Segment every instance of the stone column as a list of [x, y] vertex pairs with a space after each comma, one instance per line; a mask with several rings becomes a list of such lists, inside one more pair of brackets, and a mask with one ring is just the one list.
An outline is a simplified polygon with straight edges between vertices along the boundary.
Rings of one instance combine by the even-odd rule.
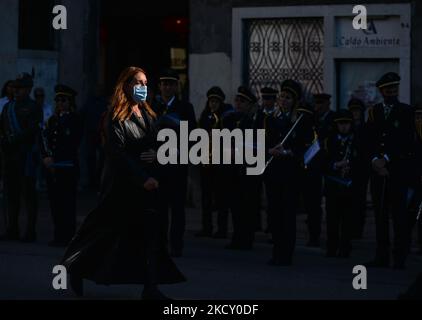
[[0, 68], [0, 88], [8, 80], [15, 79], [17, 75], [18, 40], [19, 6], [19, 2], [15, 0], [1, 0], [0, 3]]
[[67, 10], [67, 30], [55, 31], [59, 33], [59, 77], [58, 75], [59, 82], [69, 85], [79, 92], [77, 102], [79, 107], [84, 104], [88, 93], [86, 88], [87, 82], [87, 75], [84, 71], [84, 66], [89, 63], [84, 59], [86, 55], [85, 40], [88, 31], [87, 28], [89, 15], [90, 1], [84, 0], [62, 0], [61, 4], [65, 6]]

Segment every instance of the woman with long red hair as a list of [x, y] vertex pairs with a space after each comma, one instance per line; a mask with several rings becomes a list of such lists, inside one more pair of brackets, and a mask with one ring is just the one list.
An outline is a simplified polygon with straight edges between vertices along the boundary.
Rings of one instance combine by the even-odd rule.
[[87, 279], [103, 285], [144, 284], [143, 298], [157, 300], [167, 299], [158, 289], [158, 284], [169, 284], [181, 282], [185, 280], [171, 259], [166, 247], [162, 224], [165, 220], [156, 208], [160, 200], [160, 190], [158, 165], [156, 159], [157, 142], [155, 124], [155, 114], [147, 103], [147, 76], [141, 68], [129, 67], [122, 72], [115, 89], [106, 123], [105, 148], [105, 161], [102, 180], [100, 203], [88, 216], [72, 241], [62, 262], [70, 275], [70, 283], [75, 293], [80, 296], [83, 294], [83, 279]]

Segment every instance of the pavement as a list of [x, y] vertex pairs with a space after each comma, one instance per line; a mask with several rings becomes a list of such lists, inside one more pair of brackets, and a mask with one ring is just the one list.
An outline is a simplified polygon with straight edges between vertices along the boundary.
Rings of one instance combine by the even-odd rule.
[[[250, 252], [226, 251], [224, 247], [228, 240], [198, 239], [193, 236], [200, 226], [200, 211], [195, 209], [188, 209], [185, 257], [174, 260], [188, 279], [186, 283], [162, 287], [162, 291], [176, 300], [385, 300], [396, 299], [399, 294], [405, 291], [421, 271], [422, 257], [413, 253], [409, 259], [408, 268], [404, 271], [368, 269], [368, 290], [355, 290], [352, 284], [354, 276], [353, 267], [372, 259], [375, 246], [374, 225], [371, 213], [364, 240], [355, 241], [353, 255], [349, 260], [329, 259], [325, 258], [323, 249], [311, 249], [306, 247], [306, 228], [304, 215], [298, 215], [298, 243], [293, 267], [270, 267], [266, 265], [271, 255], [271, 246], [268, 242], [268, 236], [263, 233], [258, 233], [255, 248]], [[76, 298], [70, 290], [54, 290], [52, 284], [54, 276], [52, 272], [63, 254], [63, 249], [49, 248], [46, 244], [51, 240], [52, 228], [46, 195], [42, 195], [41, 200], [40, 216], [38, 226], [40, 239], [34, 244], [24, 244], [16, 242], [0, 242], [0, 300], [72, 300]], [[122, 286], [104, 287], [85, 281], [85, 296], [82, 300], [98, 299], [103, 300], [139, 300], [143, 288], [137, 286]], [[78, 207], [78, 221], [81, 222], [90, 209], [94, 207], [96, 202], [95, 194], [85, 192], [79, 196]], [[4, 229], [1, 220], [0, 231]]]

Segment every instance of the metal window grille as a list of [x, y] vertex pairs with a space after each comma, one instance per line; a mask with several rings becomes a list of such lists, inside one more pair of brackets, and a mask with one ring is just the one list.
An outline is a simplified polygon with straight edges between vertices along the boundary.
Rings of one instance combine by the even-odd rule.
[[321, 92], [323, 88], [323, 51], [324, 43], [323, 18], [283, 18], [281, 19], [259, 19], [246, 21], [246, 52], [244, 80], [258, 95], [261, 88], [268, 86], [279, 89], [283, 80], [288, 79], [293, 79], [301, 82], [307, 94]]

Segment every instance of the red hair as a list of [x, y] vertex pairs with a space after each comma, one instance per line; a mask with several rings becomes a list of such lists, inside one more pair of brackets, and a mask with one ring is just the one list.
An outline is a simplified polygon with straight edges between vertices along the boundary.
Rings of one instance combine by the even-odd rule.
[[[123, 70], [118, 79], [111, 101], [110, 113], [112, 117], [112, 120], [125, 121], [131, 117], [133, 113], [132, 108], [136, 103], [131, 96], [127, 91], [127, 87], [137, 74], [140, 73], [146, 74], [144, 70], [140, 68], [136, 67], [129, 67]], [[156, 114], [152, 109], [147, 102], [143, 102], [141, 105], [147, 112], [151, 117], [156, 118]]]

